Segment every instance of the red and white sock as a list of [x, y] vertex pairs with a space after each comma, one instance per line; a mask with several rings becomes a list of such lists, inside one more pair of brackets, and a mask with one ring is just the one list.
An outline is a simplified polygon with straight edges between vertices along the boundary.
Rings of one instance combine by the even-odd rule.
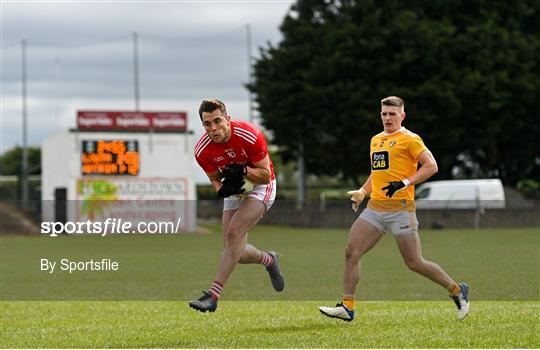
[[273, 256], [266, 252], [262, 252], [262, 256], [260, 261], [259, 264], [261, 264], [265, 266], [269, 266], [273, 265], [274, 261]]
[[213, 300], [216, 301], [218, 300], [223, 289], [223, 285], [219, 282], [220, 281], [214, 280], [209, 290], [210, 293]]

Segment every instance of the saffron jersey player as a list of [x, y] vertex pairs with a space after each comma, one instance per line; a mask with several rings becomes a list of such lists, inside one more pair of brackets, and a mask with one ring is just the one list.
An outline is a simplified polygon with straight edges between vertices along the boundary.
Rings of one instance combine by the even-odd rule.
[[[274, 289], [278, 292], [284, 290], [284, 279], [279, 267], [279, 257], [275, 251], [263, 252], [247, 242], [248, 232], [264, 215], [274, 202], [276, 194], [276, 181], [272, 162], [269, 156], [266, 140], [262, 132], [252, 124], [244, 121], [233, 121], [227, 113], [224, 103], [216, 99], [202, 100], [199, 110], [199, 114], [206, 133], [200, 139], [195, 146], [194, 155], [198, 163], [208, 176], [218, 195], [224, 199], [222, 222], [224, 248], [222, 252], [216, 275], [209, 288], [201, 297], [190, 302], [190, 307], [202, 312], [215, 311], [220, 294], [237, 263], [264, 265], [270, 277]], [[243, 185], [247, 181], [254, 185], [248, 189]]]
[[[366, 208], [352, 226], [350, 230], [345, 254], [346, 258], [343, 280], [343, 301], [334, 307], [319, 307], [320, 311], [327, 316], [352, 321], [354, 317], [355, 301], [355, 289], [360, 277], [360, 258], [375, 246], [384, 233], [389, 232], [394, 236], [398, 247], [404, 261], [411, 270], [424, 276], [448, 290], [457, 307], [457, 319], [462, 319], [467, 315], [469, 308], [468, 292], [470, 287], [465, 283], [457, 283], [437, 264], [422, 258], [414, 200], [414, 185], [423, 182], [437, 172], [437, 164], [432, 154], [427, 148], [419, 136], [402, 127], [402, 122], [405, 118], [404, 103], [400, 97], [390, 96], [381, 101], [381, 115], [384, 131], [374, 136], [371, 140], [370, 148], [371, 164], [371, 173], [366, 182], [359, 190], [349, 192], [355, 212], [366, 195], [370, 192], [370, 199]], [[418, 162], [422, 166], [417, 170]]]

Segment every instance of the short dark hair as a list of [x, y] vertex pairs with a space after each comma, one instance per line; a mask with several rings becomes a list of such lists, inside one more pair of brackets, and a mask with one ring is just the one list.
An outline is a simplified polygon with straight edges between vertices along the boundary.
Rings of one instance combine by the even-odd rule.
[[404, 101], [400, 97], [394, 96], [390, 96], [381, 100], [381, 106], [391, 106], [400, 107], [404, 108]]
[[217, 109], [219, 109], [223, 114], [225, 116], [227, 115], [226, 108], [224, 103], [217, 99], [206, 99], [201, 102], [199, 109], [199, 115], [202, 121], [202, 116], [203, 112], [206, 112], [211, 113]]

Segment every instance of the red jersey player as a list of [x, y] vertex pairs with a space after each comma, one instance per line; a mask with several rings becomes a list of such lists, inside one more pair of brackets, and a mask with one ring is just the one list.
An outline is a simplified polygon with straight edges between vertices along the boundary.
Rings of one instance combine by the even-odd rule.
[[[221, 292], [237, 263], [264, 265], [269, 274], [274, 289], [279, 292], [284, 289], [284, 279], [279, 267], [279, 256], [275, 251], [264, 252], [247, 243], [248, 230], [256, 224], [273, 204], [276, 193], [276, 184], [272, 161], [269, 156], [266, 141], [262, 132], [252, 124], [242, 121], [232, 121], [227, 113], [224, 103], [215, 99], [203, 100], [199, 108], [199, 114], [206, 132], [196, 144], [194, 154], [198, 163], [208, 176], [219, 197], [224, 198], [222, 223], [224, 247], [215, 278], [210, 287], [201, 297], [190, 302], [190, 307], [202, 312], [214, 312]], [[246, 191], [244, 184], [246, 180], [253, 183], [253, 188]]]

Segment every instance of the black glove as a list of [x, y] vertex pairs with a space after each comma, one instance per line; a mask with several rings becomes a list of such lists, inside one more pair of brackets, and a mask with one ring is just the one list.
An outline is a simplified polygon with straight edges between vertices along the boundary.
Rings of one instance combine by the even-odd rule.
[[[244, 177], [247, 173], [247, 169], [245, 165], [235, 164], [237, 163], [233, 163], [226, 166], [225, 168], [221, 173], [221, 180], [222, 184], [231, 184], [235, 187], [241, 188], [243, 184]], [[242, 183], [242, 185], [239, 184]]]
[[242, 188], [245, 184], [244, 177], [247, 173], [247, 169], [245, 165], [235, 164], [237, 163], [233, 163], [226, 166], [224, 170], [220, 173], [222, 186], [218, 192], [218, 196], [222, 198], [228, 197], [232, 195], [241, 194], [246, 191]]
[[242, 188], [245, 182], [242, 179], [241, 183], [235, 184], [229, 183], [223, 184], [221, 188], [219, 189], [217, 193], [219, 198], [224, 198], [228, 197], [232, 195], [241, 194], [245, 192], [246, 191]]
[[390, 198], [394, 195], [394, 193], [406, 187], [405, 183], [402, 182], [404, 181], [394, 181], [392, 182], [388, 182], [388, 185], [382, 188], [383, 191], [387, 190], [386, 195], [386, 196]]

